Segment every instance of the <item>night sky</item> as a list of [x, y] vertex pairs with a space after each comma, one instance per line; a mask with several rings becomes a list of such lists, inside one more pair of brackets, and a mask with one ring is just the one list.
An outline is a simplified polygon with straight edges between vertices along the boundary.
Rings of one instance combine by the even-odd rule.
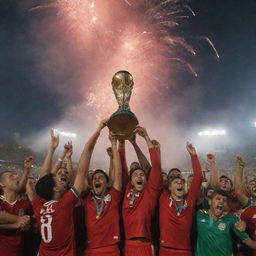
[[[197, 96], [194, 100], [194, 106], [177, 113], [177, 118], [181, 125], [188, 128], [223, 124], [226, 127], [232, 127], [234, 133], [241, 135], [248, 134], [254, 138], [255, 130], [253, 123], [256, 118], [255, 110], [256, 104], [256, 89], [255, 85], [256, 77], [256, 63], [255, 59], [256, 47], [256, 0], [194, 0], [189, 3], [196, 15], [183, 24], [182, 31], [191, 38], [190, 40], [197, 50], [197, 56], [192, 61], [198, 74], [197, 78], [184, 71], [177, 75], [178, 86], [167, 93], [177, 96], [176, 104], [185, 106], [188, 99], [195, 89]], [[34, 131], [46, 128], [54, 121], [65, 115], [66, 108], [82, 99], [75, 90], [71, 93], [65, 94], [65, 87], [62, 92], [48, 89], [55, 80], [51, 77], [55, 70], [50, 70], [48, 75], [39, 71], [37, 60], [47, 46], [47, 40], [58, 40], [58, 36], [50, 31], [44, 32], [41, 37], [32, 33], [33, 27], [37, 22], [51, 19], [51, 16], [47, 17], [40, 16], [36, 17], [26, 11], [36, 5], [36, 1], [28, 0], [24, 1], [16, 0], [0, 0], [0, 84], [1, 88], [0, 101], [0, 133], [1, 139], [12, 137], [15, 132], [25, 136]], [[196, 40], [196, 36], [207, 36], [212, 40], [220, 56], [219, 60], [208, 43], [202, 40]], [[73, 77], [64, 72], [58, 76], [58, 82], [70, 80], [71, 85]], [[63, 44], [62, 51], [69, 52], [68, 45]], [[69, 72], [75, 76], [71, 64]]]

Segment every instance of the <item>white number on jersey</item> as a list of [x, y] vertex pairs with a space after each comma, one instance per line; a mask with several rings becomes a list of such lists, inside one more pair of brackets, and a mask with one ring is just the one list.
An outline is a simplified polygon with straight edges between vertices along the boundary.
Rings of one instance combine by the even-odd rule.
[[44, 215], [46, 216], [41, 215], [40, 222], [42, 223], [41, 226], [41, 234], [42, 240], [46, 243], [50, 243], [52, 240], [52, 229], [51, 225], [52, 221], [52, 216], [50, 215]]

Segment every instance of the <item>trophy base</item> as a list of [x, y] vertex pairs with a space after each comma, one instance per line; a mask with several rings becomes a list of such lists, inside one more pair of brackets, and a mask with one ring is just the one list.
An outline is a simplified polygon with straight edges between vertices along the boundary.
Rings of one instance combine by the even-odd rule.
[[113, 113], [108, 122], [107, 125], [112, 133], [116, 136], [121, 139], [126, 139], [131, 135], [133, 131], [136, 127], [138, 125], [138, 121], [135, 115], [135, 114], [130, 111], [126, 110], [120, 110]]

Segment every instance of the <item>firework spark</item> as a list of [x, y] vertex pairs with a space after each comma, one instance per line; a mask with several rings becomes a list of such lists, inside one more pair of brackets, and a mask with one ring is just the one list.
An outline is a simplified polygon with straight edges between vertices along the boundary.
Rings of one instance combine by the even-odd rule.
[[[110, 84], [112, 76], [117, 70], [128, 70], [134, 77], [135, 83], [131, 106], [137, 114], [143, 111], [142, 106], [148, 106], [158, 97], [164, 97], [167, 91], [176, 84], [172, 79], [172, 70], [180, 68], [190, 71], [193, 76], [198, 76], [192, 64], [187, 62], [184, 58], [185, 54], [195, 56], [196, 52], [183, 36], [177, 36], [177, 29], [182, 21], [196, 15], [185, 0], [129, 0], [119, 1], [111, 0], [107, 1], [93, 0], [56, 0], [31, 9], [32, 12], [47, 8], [57, 8], [57, 17], [61, 20], [66, 32], [65, 36], [71, 46], [75, 49], [78, 56], [84, 59], [84, 75], [81, 79], [81, 94], [85, 95], [86, 106], [103, 115], [110, 115], [117, 107]], [[208, 36], [200, 38], [206, 40], [219, 58], [218, 53]]]

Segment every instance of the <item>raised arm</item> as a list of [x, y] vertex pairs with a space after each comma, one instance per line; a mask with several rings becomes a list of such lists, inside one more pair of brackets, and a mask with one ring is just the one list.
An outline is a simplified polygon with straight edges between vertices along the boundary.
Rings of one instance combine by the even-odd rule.
[[85, 178], [89, 169], [90, 162], [93, 151], [96, 143], [101, 131], [106, 125], [107, 120], [102, 120], [99, 125], [95, 132], [93, 134], [89, 139], [85, 145], [78, 164], [77, 172], [74, 184], [74, 186], [78, 192], [79, 194], [83, 191], [87, 189], [86, 187], [85, 189]]
[[145, 139], [146, 142], [149, 150], [151, 162], [152, 167], [150, 173], [148, 180], [148, 183], [150, 187], [156, 190], [161, 190], [162, 186], [161, 164], [161, 163], [159, 155], [154, 147], [154, 146], [145, 128], [141, 127], [138, 126], [135, 130], [135, 134], [136, 133]]
[[145, 155], [143, 153], [140, 148], [136, 142], [136, 136], [137, 135], [133, 134], [129, 137], [128, 141], [129, 140], [133, 147], [136, 153], [138, 160], [140, 164], [140, 165], [146, 173], [147, 177], [149, 175], [151, 168], [151, 166]]
[[113, 186], [116, 190], [121, 191], [122, 187], [122, 167], [119, 153], [117, 147], [117, 138], [111, 135], [109, 137], [112, 147], [113, 161]]
[[56, 174], [60, 168], [65, 158], [67, 153], [71, 150], [72, 152], [72, 144], [73, 143], [69, 142], [68, 143], [64, 145], [63, 151], [61, 153], [59, 157], [55, 163], [51, 170], [51, 173]]
[[75, 175], [74, 174], [72, 162], [73, 147], [72, 142], [70, 142], [68, 150], [66, 153], [65, 160], [66, 158], [66, 163], [67, 163], [66, 167], [69, 174], [71, 184], [75, 183], [74, 182]]
[[113, 184], [114, 177], [114, 173], [113, 160], [113, 156], [112, 147], [108, 147], [106, 150], [109, 157], [109, 176], [111, 184]]
[[211, 154], [207, 154], [207, 162], [209, 163], [210, 167], [210, 185], [215, 188], [218, 188], [219, 186], [219, 174], [218, 167], [216, 163], [216, 159], [215, 155]]
[[219, 187], [219, 181], [218, 172], [218, 168], [216, 164], [216, 160], [215, 155], [211, 154], [207, 154], [207, 162], [209, 163], [211, 171], [210, 169], [210, 184], [211, 186], [216, 188]]
[[24, 162], [24, 170], [21, 177], [19, 181], [19, 191], [20, 193], [25, 191], [26, 183], [27, 183], [27, 179], [31, 169], [33, 162], [33, 157], [31, 156], [29, 157], [27, 157]]
[[129, 180], [128, 173], [128, 169], [126, 160], [125, 147], [125, 141], [123, 140], [119, 140], [119, 147], [118, 149], [121, 161], [122, 173], [122, 185], [123, 189], [125, 189], [127, 184], [128, 184]]
[[42, 167], [40, 171], [40, 175], [39, 176], [41, 177], [51, 172], [52, 164], [52, 159], [55, 151], [59, 144], [59, 136], [55, 134], [53, 130], [51, 130], [51, 143], [45, 159]]
[[243, 176], [245, 164], [244, 160], [239, 156], [237, 156], [236, 161], [236, 172], [234, 182], [235, 191], [240, 202], [244, 207], [248, 202], [249, 198], [245, 195], [243, 188]]
[[202, 181], [203, 181], [203, 176], [201, 167], [197, 154], [195, 147], [193, 147], [193, 145], [189, 143], [187, 143], [186, 149], [190, 155], [192, 163], [193, 173], [194, 174], [190, 189], [189, 190], [188, 196], [196, 200], [200, 193]]

